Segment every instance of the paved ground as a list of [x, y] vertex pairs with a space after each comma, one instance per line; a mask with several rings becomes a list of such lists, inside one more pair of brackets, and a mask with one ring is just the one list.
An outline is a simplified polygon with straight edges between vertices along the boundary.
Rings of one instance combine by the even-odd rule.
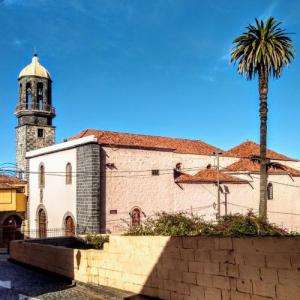
[[[106, 297], [98, 296], [93, 293], [82, 288], [73, 286], [61, 280], [55, 279], [47, 275], [31, 270], [19, 265], [17, 265], [7, 261], [7, 256], [3, 254], [0, 254], [0, 287], [0, 300], [25, 300], [29, 299], [58, 300], [62, 299], [75, 300], [94, 300], [107, 299]], [[3, 286], [9, 287], [10, 284], [12, 288], [4, 288]]]

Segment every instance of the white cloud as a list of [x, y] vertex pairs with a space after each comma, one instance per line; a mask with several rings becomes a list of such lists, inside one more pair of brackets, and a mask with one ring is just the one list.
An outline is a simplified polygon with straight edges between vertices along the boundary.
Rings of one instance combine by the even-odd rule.
[[274, 14], [274, 12], [276, 9], [278, 5], [278, 2], [277, 1], [273, 1], [270, 5], [268, 5], [264, 12], [257, 18], [261, 20], [265, 20], [267, 19]]
[[21, 46], [23, 43], [23, 41], [17, 38], [15, 38], [12, 43], [13, 45], [17, 46]]
[[203, 74], [199, 74], [201, 75], [198, 75], [198, 78], [201, 80], [210, 82], [214, 82], [216, 81], [214, 77], [210, 75]]
[[46, 2], [46, 0], [0, 0], [0, 4], [2, 4], [6, 6], [33, 6], [43, 4], [47, 3]]

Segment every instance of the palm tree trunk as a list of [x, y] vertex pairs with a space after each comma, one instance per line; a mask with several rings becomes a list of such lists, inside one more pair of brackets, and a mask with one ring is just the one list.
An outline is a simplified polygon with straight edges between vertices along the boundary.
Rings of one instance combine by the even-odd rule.
[[267, 150], [267, 114], [268, 110], [267, 106], [268, 84], [268, 73], [264, 71], [259, 72], [259, 84], [260, 106], [260, 195], [259, 212], [259, 216], [265, 219], [267, 218], [267, 178], [268, 174], [267, 173], [267, 156], [266, 158]]

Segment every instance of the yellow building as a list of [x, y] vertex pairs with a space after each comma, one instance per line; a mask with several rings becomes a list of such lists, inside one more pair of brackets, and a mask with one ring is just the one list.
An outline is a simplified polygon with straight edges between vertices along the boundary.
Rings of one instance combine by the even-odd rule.
[[26, 229], [27, 225], [27, 216], [26, 212], [27, 206], [27, 189], [26, 182], [17, 178], [9, 176], [0, 175], [0, 247], [6, 246], [9, 241], [13, 239], [18, 239], [23, 237], [23, 233]]

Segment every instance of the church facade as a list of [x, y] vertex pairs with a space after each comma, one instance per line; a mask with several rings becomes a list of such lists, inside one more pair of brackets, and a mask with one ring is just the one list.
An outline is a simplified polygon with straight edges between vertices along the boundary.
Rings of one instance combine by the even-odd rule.
[[[177, 212], [182, 211], [198, 215], [208, 220], [215, 220], [218, 214], [245, 213], [250, 209], [257, 213], [259, 204], [259, 146], [253, 142], [247, 141], [229, 150], [225, 151], [201, 141], [87, 129], [69, 138], [66, 142], [55, 144], [55, 128], [52, 124], [52, 120], [55, 116], [55, 111], [52, 105], [51, 88], [52, 81], [49, 72], [39, 64], [37, 56], [34, 56], [31, 64], [20, 73], [19, 80], [20, 96], [16, 115], [18, 119], [17, 136], [17, 162], [18, 170], [27, 174], [29, 199], [28, 212], [29, 226], [34, 236], [45, 237], [49, 229], [62, 229], [67, 234], [94, 232], [123, 232], [129, 224], [138, 224], [148, 217], [158, 212]], [[292, 230], [300, 230], [300, 162], [268, 149], [269, 166], [268, 201], [268, 214], [270, 221]], [[219, 155], [219, 169], [216, 168], [217, 162], [216, 155]]]

